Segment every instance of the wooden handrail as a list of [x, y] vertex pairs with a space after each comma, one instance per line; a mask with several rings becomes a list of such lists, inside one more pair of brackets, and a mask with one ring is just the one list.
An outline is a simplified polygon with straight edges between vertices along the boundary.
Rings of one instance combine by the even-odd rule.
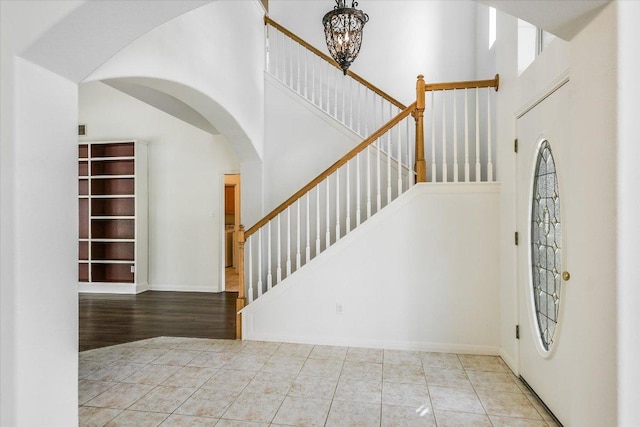
[[[328, 55], [313, 46], [292, 32], [276, 22], [266, 15], [264, 17], [265, 25], [271, 25], [315, 54], [320, 57], [333, 66], [342, 71], [342, 69], [336, 61]], [[394, 98], [357, 74], [347, 69], [347, 75], [354, 79], [391, 103], [401, 110], [407, 109], [404, 105]]]
[[424, 84], [425, 91], [453, 90], [454, 89], [476, 88], [489, 87], [494, 87], [497, 92], [499, 88], [499, 74], [496, 74], [495, 78], [488, 80], [466, 81], [454, 82], [440, 83]]
[[336, 162], [298, 191], [288, 199], [251, 227], [244, 233], [245, 240], [259, 229], [273, 219], [321, 182], [338, 169], [349, 161], [397, 124], [412, 113], [416, 107], [415, 102], [406, 108], [393, 118]]

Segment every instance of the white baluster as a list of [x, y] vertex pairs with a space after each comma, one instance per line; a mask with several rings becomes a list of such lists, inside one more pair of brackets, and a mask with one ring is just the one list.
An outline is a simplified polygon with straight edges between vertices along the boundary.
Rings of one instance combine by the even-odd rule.
[[403, 185], [402, 184], [402, 172], [403, 168], [402, 159], [402, 152], [403, 148], [402, 145], [402, 133], [401, 124], [399, 124], [397, 128], [398, 144], [398, 157], [397, 161], [398, 175], [398, 197], [402, 194]]
[[362, 89], [362, 85], [358, 83], [357, 86], [357, 103], [358, 107], [357, 112], [357, 133], [362, 137], [361, 126], [362, 102], [361, 97]]
[[346, 235], [351, 231], [351, 208], [350, 185], [350, 165], [351, 161], [348, 161], [346, 165]]
[[360, 173], [361, 175], [360, 166], [360, 152], [356, 156], [356, 203], [357, 201], [356, 208], [356, 226], [359, 226], [361, 222], [361, 178]]
[[321, 249], [321, 245], [320, 214], [320, 184], [318, 184], [316, 188], [316, 256], [320, 255]]
[[279, 31], [275, 30], [275, 37], [274, 35], [275, 43], [275, 57], [273, 63], [274, 61], [274, 74], [278, 80], [281, 80], [280, 75], [280, 57], [282, 56], [280, 52], [280, 40], [282, 39], [282, 35]]
[[308, 94], [308, 75], [309, 55], [309, 51], [305, 48], [303, 46], [304, 52], [304, 95], [307, 100], [311, 99], [310, 98]]
[[465, 102], [464, 106], [465, 116], [464, 114], [465, 128], [465, 163], [464, 168], [465, 178], [465, 182], [470, 182], [470, 175], [469, 152], [469, 140], [468, 117], [468, 91], [465, 87], [464, 96]]
[[267, 276], [267, 288], [268, 290], [272, 289], [272, 258], [271, 254], [272, 250], [271, 235], [272, 235], [271, 226], [271, 222], [270, 220], [267, 226], [268, 239], [267, 258], [267, 267], [268, 271]]
[[286, 277], [290, 276], [292, 271], [291, 268], [291, 208], [290, 205], [287, 209], [287, 239], [286, 237], [287, 242], [286, 265]]
[[435, 95], [433, 90], [431, 93], [431, 137], [432, 157], [431, 155], [432, 162], [431, 167], [432, 179], [431, 181], [435, 183], [436, 181], [436, 151], [435, 147], [436, 143], [435, 134], [436, 133], [435, 128]]
[[341, 238], [340, 217], [340, 171], [338, 168], [336, 171], [336, 236], [335, 241], [337, 242]]
[[326, 103], [326, 110], [327, 114], [331, 115], [330, 108], [331, 99], [330, 84], [329, 85], [330, 81], [331, 72], [333, 71], [333, 66], [328, 63], [326, 63], [326, 68], [327, 72], [326, 77], [327, 92]]
[[447, 155], [446, 130], [446, 93], [447, 92], [443, 91], [442, 106], [442, 182], [446, 183], [448, 180], [448, 175], [446, 155]]
[[258, 231], [258, 265], [257, 280], [258, 296], [262, 296], [263, 292], [262, 271], [262, 227]]
[[412, 169], [413, 161], [412, 144], [412, 140], [415, 140], [411, 136], [411, 122], [409, 119], [405, 119], [406, 127], [406, 136], [407, 158], [408, 180], [408, 188], [412, 187], [415, 183], [415, 175]]
[[354, 129], [353, 122], [353, 79], [350, 78], [349, 81], [349, 128], [353, 130]]
[[293, 90], [294, 86], [293, 67], [293, 45], [294, 41], [293, 40], [289, 38], [289, 88]]
[[315, 88], [316, 72], [315, 73], [316, 65], [315, 67], [316, 61], [316, 56], [311, 54], [311, 100], [314, 105], [316, 105], [315, 98], [316, 92]]
[[269, 41], [270, 43], [269, 34], [269, 25], [265, 25], [265, 70], [266, 70], [270, 73], [271, 73], [269, 61], [270, 52], [269, 51]]
[[487, 181], [492, 183], [493, 179], [493, 174], [492, 151], [492, 140], [491, 117], [491, 92], [492, 88], [488, 86], [487, 91], [487, 151]]
[[342, 76], [341, 81], [342, 101], [342, 121], [341, 121], [346, 127], [346, 78]]
[[306, 242], [305, 259], [305, 263], [308, 263], [310, 260], [310, 207], [310, 202], [311, 192], [309, 191], [306, 196]]
[[381, 207], [381, 137], [377, 141], [378, 148], [377, 146], [376, 170], [376, 175], [377, 173], [376, 180], [377, 185], [376, 204], [377, 208], [376, 212], [380, 211]]
[[392, 130], [387, 131], [387, 199], [386, 204], [389, 204], [391, 202], [392, 198], [391, 169], [391, 159], [392, 161], [391, 153], [392, 149], [391, 142], [391, 136]]
[[365, 149], [366, 153], [367, 179], [367, 219], [369, 219], [371, 215], [372, 204], [371, 199], [371, 176], [370, 153], [370, 149], [371, 145]]
[[475, 181], [479, 182], [481, 178], [480, 150], [480, 132], [479, 125], [480, 121], [479, 116], [479, 89], [475, 89], [476, 94], [475, 103], [476, 111], [475, 109], [476, 139], [476, 153], [475, 176]]
[[300, 95], [301, 93], [301, 61], [300, 54], [302, 47], [297, 43], [295, 44], [296, 48], [297, 56], [296, 54], [297, 64], [297, 91]]
[[340, 73], [338, 72], [334, 69], [333, 71], [335, 76], [334, 87], [334, 112], [333, 117], [337, 120], [339, 120], [338, 111], [338, 83], [340, 80]]
[[453, 153], [453, 181], [458, 183], [458, 171], [459, 173], [457, 150], [458, 152], [458, 148], [457, 115], [457, 99], [455, 88], [453, 91]]
[[253, 255], [252, 250], [252, 237], [251, 235], [248, 239], [248, 250], [249, 254], [248, 273], [248, 295], [249, 303], [253, 302], [254, 294], [253, 288], [252, 269], [253, 271], [252, 258]]
[[301, 265], [301, 232], [300, 221], [301, 223], [300, 216], [300, 203], [301, 203], [300, 199], [298, 199], [297, 204], [297, 215], [296, 219], [297, 227], [297, 237], [296, 260], [296, 270], [300, 269]]
[[364, 118], [365, 122], [365, 136], [369, 136], [368, 130], [368, 126], [369, 118], [367, 113], [368, 111], [368, 95], [369, 89], [365, 87], [364, 92], [365, 90], [364, 102], [365, 110], [365, 114]]
[[276, 279], [276, 283], [280, 283], [282, 279], [282, 269], [281, 262], [282, 258], [281, 251], [281, 216], [282, 215], [278, 214], [277, 219], [278, 220], [277, 225], [277, 258]]
[[327, 249], [331, 245], [330, 236], [330, 182], [329, 177], [327, 177], [326, 182], [326, 237], [326, 244], [325, 248]]

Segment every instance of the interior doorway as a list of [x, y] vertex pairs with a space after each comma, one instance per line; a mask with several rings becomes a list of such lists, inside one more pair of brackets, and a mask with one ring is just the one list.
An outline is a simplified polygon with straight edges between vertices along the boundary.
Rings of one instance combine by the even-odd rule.
[[238, 242], [237, 238], [240, 225], [240, 174], [225, 174], [224, 179], [224, 238], [225, 292], [238, 292], [238, 271], [237, 267], [238, 263]]

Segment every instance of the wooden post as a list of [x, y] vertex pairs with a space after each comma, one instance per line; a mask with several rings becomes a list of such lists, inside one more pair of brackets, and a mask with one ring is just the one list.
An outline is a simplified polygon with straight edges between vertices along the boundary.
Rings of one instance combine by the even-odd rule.
[[[238, 312], [245, 307], [245, 299], [244, 260], [245, 230], [244, 225], [240, 225], [238, 233], [238, 261], [237, 265], [238, 271], [238, 297], [236, 303], [236, 311]], [[236, 339], [242, 339], [242, 314], [238, 313], [236, 321]]]
[[423, 75], [419, 75], [417, 78], [416, 89], [416, 108], [413, 113], [416, 124], [416, 145], [415, 149], [416, 157], [415, 169], [416, 173], [416, 182], [426, 182], [426, 178], [427, 174], [424, 147], [424, 127], [423, 118], [425, 107], [425, 84]]

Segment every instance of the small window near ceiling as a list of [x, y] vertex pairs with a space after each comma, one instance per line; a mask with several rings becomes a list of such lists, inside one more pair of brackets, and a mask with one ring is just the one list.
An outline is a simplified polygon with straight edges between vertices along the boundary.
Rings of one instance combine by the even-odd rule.
[[521, 74], [545, 49], [556, 37], [552, 34], [547, 32], [525, 21], [518, 19], [518, 73]]
[[525, 21], [518, 19], [518, 74], [522, 73], [536, 58], [538, 49], [537, 40], [538, 34], [536, 26]]
[[497, 25], [496, 18], [497, 14], [496, 13], [496, 9], [490, 6], [489, 11], [489, 48], [490, 50], [493, 46], [496, 40], [496, 29]]

